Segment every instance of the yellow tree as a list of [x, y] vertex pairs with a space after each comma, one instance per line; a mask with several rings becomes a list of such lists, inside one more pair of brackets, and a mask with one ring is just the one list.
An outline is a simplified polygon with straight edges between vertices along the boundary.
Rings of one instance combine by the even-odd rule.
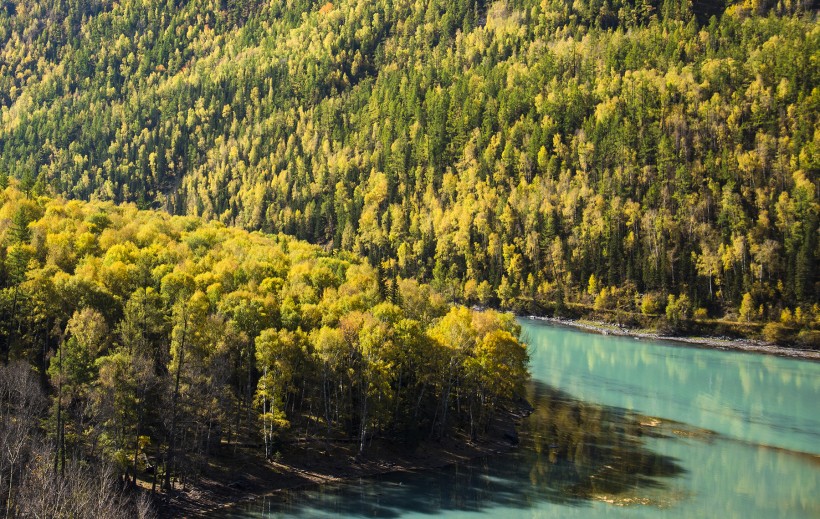
[[462, 373], [465, 358], [473, 351], [476, 341], [476, 335], [472, 320], [472, 313], [467, 307], [454, 307], [429, 331], [430, 335], [442, 350], [446, 361], [442, 363], [437, 382], [440, 398], [439, 436], [444, 436], [446, 429], [451, 396], [454, 388], [458, 388]]
[[351, 356], [341, 331], [327, 326], [311, 331], [310, 340], [315, 354], [321, 367], [322, 395], [324, 418], [328, 436], [330, 435], [333, 423], [338, 422], [341, 414], [341, 402], [342, 398], [341, 391], [344, 385], [345, 373], [344, 367], [346, 359]]
[[527, 369], [529, 358], [525, 345], [507, 330], [498, 329], [489, 332], [479, 341], [472, 356], [467, 357], [465, 369], [474, 385], [479, 406], [479, 416], [475, 418], [471, 405], [470, 410], [471, 433], [474, 437], [478, 432], [477, 428], [485, 428], [489, 421], [493, 410], [497, 408], [499, 402], [512, 399], [515, 395], [523, 393], [523, 385], [529, 376]]
[[277, 435], [279, 431], [287, 429], [289, 425], [285, 408], [290, 395], [295, 393], [295, 379], [304, 368], [307, 343], [307, 337], [301, 330], [297, 331], [265, 329], [256, 340], [256, 355], [257, 367], [263, 372], [257, 384], [256, 401], [260, 408], [263, 433], [265, 444], [265, 455], [269, 458], [275, 451]]

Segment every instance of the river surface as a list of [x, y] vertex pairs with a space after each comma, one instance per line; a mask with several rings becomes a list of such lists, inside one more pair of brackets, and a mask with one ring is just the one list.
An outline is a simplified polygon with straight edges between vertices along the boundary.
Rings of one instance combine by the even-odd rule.
[[487, 517], [516, 518], [678, 517], [763, 518], [820, 518], [820, 363], [739, 352], [706, 349], [629, 338], [597, 335], [522, 318], [523, 335], [530, 346], [532, 381], [527, 394], [536, 411], [523, 424], [521, 448], [512, 453], [418, 474], [393, 474], [344, 484], [278, 494], [227, 512], [223, 517], [240, 518], [302, 517], [463, 518]]

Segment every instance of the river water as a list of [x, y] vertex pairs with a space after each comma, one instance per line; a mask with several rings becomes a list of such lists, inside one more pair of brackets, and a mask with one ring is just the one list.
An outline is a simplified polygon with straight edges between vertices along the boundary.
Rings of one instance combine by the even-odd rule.
[[227, 512], [222, 517], [241, 518], [302, 517], [463, 518], [486, 517], [514, 518], [623, 517], [820, 518], [820, 363], [747, 353], [698, 348], [631, 338], [596, 335], [522, 318], [524, 337], [530, 346], [532, 380], [527, 394], [536, 411], [522, 424], [522, 446], [513, 453], [419, 474], [394, 474], [338, 485], [278, 494]]

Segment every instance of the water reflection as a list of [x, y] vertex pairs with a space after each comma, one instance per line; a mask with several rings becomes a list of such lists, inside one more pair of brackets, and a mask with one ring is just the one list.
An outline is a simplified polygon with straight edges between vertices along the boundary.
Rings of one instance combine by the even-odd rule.
[[410, 474], [393, 474], [345, 485], [318, 487], [312, 490], [279, 494], [228, 513], [221, 517], [374, 517], [387, 518], [439, 514], [443, 512], [478, 512], [502, 509], [521, 509], [537, 507], [539, 503], [550, 503], [582, 508], [593, 501], [662, 506], [672, 498], [663, 495], [667, 479], [685, 473], [676, 459], [656, 453], [646, 447], [646, 438], [672, 435], [675, 424], [659, 422], [619, 408], [585, 403], [535, 380], [530, 386], [529, 395], [536, 412], [524, 422], [521, 447], [511, 455], [492, 457], [440, 470]]
[[725, 436], [756, 443], [816, 454], [820, 453], [820, 415], [816, 412], [820, 389], [820, 364], [757, 354], [685, 347], [623, 337], [603, 336], [547, 325], [531, 320], [522, 320], [523, 329], [531, 348], [533, 377], [569, 392], [577, 398], [638, 410], [644, 414], [672, 419], [716, 431]]
[[[593, 404], [576, 399], [566, 393], [539, 382], [533, 382], [529, 392], [536, 411], [525, 423], [525, 448], [532, 453], [527, 460], [530, 466], [529, 479], [533, 486], [552, 490], [552, 498], [593, 499], [612, 500], [626, 504], [632, 499], [646, 504], [648, 498], [636, 495], [643, 489], [656, 489], [665, 487], [662, 479], [679, 475], [684, 472], [678, 461], [671, 457], [659, 454], [646, 447], [645, 437], [666, 438], [675, 435], [711, 439], [713, 434], [680, 424], [643, 416], [622, 408]], [[626, 493], [630, 496], [622, 499], [617, 496]]]
[[524, 424], [521, 448], [511, 454], [428, 473], [392, 475], [334, 487], [323, 487], [271, 497], [220, 517], [401, 517], [405, 519], [435, 515], [452, 519], [466, 517], [635, 518], [658, 517], [669, 518], [713, 517], [745, 519], [779, 517], [820, 518], [820, 415], [816, 412], [820, 391], [820, 364], [766, 356], [682, 347], [618, 337], [605, 337], [523, 320], [522, 325], [531, 345], [532, 384], [529, 397], [537, 411]]

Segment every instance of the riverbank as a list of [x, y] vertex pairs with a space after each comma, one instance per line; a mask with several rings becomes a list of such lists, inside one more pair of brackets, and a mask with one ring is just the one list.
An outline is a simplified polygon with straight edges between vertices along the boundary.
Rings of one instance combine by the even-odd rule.
[[557, 325], [567, 326], [597, 334], [622, 336], [660, 341], [679, 343], [701, 347], [751, 352], [816, 361], [820, 361], [820, 350], [784, 347], [769, 343], [748, 339], [734, 339], [722, 337], [671, 336], [649, 331], [626, 328], [600, 321], [584, 320], [577, 320], [555, 317], [523, 316], [523, 318], [552, 323]]
[[363, 456], [358, 456], [358, 442], [339, 440], [328, 441], [319, 438], [297, 439], [286, 444], [275, 461], [266, 461], [258, 448], [223, 446], [223, 452], [214, 457], [202, 476], [183, 490], [176, 490], [170, 495], [167, 503], [163, 503], [165, 496], [157, 496], [157, 509], [161, 518], [191, 517], [219, 517], [219, 511], [250, 502], [263, 496], [323, 484], [331, 484], [391, 473], [429, 470], [488, 456], [506, 453], [517, 447], [517, 427], [530, 412], [529, 405], [522, 405], [520, 410], [499, 416], [487, 437], [477, 441], [471, 441], [463, 433], [438, 441], [427, 441], [412, 449], [401, 446], [382, 438], [373, 439]]

